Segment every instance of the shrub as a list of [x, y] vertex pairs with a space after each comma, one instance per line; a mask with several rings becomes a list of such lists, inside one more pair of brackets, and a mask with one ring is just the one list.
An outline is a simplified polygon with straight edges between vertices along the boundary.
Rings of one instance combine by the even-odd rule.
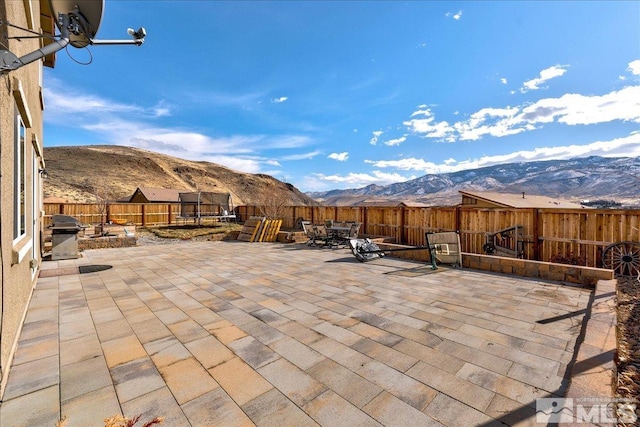
[[550, 257], [549, 261], [553, 263], [566, 264], [570, 265], [587, 266], [587, 260], [585, 256], [571, 252], [571, 253], [563, 255], [559, 254], [554, 255]]

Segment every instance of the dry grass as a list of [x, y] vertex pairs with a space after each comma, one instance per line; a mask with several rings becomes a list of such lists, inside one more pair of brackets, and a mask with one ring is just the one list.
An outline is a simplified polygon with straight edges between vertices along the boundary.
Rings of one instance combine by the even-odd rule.
[[[117, 414], [111, 417], [104, 420], [105, 427], [133, 427], [137, 424], [141, 417], [141, 415], [138, 415], [132, 418], [131, 418]], [[143, 424], [142, 427], [150, 427], [154, 425], [164, 424], [164, 417], [156, 417], [151, 420]], [[65, 415], [56, 423], [55, 427], [66, 427], [69, 420]]]
[[[140, 420], [141, 416], [139, 415], [132, 418], [124, 417], [120, 415], [115, 415], [115, 416], [105, 419], [105, 427], [133, 427]], [[164, 421], [164, 417], [157, 417], [143, 424], [142, 427], [150, 427], [157, 424], [162, 424]]]
[[211, 226], [207, 225], [200, 226], [194, 225], [158, 227], [148, 227], [141, 229], [147, 231], [160, 238], [187, 240], [205, 237], [220, 237], [234, 231], [240, 231], [243, 225], [232, 223], [227, 224]]
[[616, 397], [629, 399], [636, 402], [640, 400], [640, 282], [634, 277], [618, 277], [617, 299], [618, 335]]

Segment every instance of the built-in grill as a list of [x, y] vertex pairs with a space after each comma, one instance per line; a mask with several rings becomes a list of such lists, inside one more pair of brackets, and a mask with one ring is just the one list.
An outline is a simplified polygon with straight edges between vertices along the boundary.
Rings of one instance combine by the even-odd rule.
[[84, 229], [79, 220], [71, 216], [65, 215], [57, 214], [52, 216], [52, 225], [49, 227], [52, 231], [52, 252], [51, 259], [55, 260], [74, 259], [79, 257], [78, 250], [78, 233]]

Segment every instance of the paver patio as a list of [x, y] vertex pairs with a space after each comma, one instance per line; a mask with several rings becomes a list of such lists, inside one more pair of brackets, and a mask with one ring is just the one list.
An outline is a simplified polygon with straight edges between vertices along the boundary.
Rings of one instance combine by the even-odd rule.
[[[435, 271], [423, 264], [390, 258], [360, 264], [347, 250], [318, 249], [295, 244], [228, 242], [193, 242], [179, 244], [85, 251], [81, 259], [44, 263], [25, 321], [0, 411], [0, 426], [53, 426], [64, 415], [68, 426], [103, 426], [103, 419], [119, 413], [131, 417], [142, 413], [142, 422], [163, 415], [167, 426], [258, 425], [321, 425], [325, 426], [396, 425], [535, 425], [535, 398], [561, 396], [567, 383], [566, 374], [590, 296], [588, 291], [552, 283], [443, 267]], [[79, 274], [76, 266], [111, 265], [109, 270]]]

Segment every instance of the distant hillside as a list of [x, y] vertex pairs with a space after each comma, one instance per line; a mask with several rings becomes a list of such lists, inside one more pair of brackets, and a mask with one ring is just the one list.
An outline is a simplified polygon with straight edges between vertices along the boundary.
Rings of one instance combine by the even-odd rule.
[[243, 173], [214, 163], [189, 161], [141, 149], [119, 146], [74, 146], [45, 148], [44, 155], [48, 177], [44, 182], [44, 197], [58, 199], [70, 202], [95, 202], [95, 197], [92, 189], [97, 182], [107, 183], [114, 199], [120, 199], [132, 195], [137, 187], [170, 188], [189, 191], [197, 191], [230, 192], [235, 205], [252, 204], [259, 204], [265, 195], [286, 200], [292, 205], [317, 205], [317, 202], [297, 189], [291, 184], [284, 183], [268, 175]]
[[514, 163], [444, 174], [429, 174], [410, 181], [383, 186], [370, 185], [365, 188], [308, 193], [308, 195], [328, 205], [351, 205], [386, 202], [390, 203], [407, 202], [420, 203], [426, 205], [453, 205], [461, 201], [458, 190], [479, 191], [493, 191], [542, 195], [575, 202], [588, 199], [601, 199], [612, 200], [629, 205], [640, 205], [640, 158], [615, 158], [589, 157], [564, 160]]

